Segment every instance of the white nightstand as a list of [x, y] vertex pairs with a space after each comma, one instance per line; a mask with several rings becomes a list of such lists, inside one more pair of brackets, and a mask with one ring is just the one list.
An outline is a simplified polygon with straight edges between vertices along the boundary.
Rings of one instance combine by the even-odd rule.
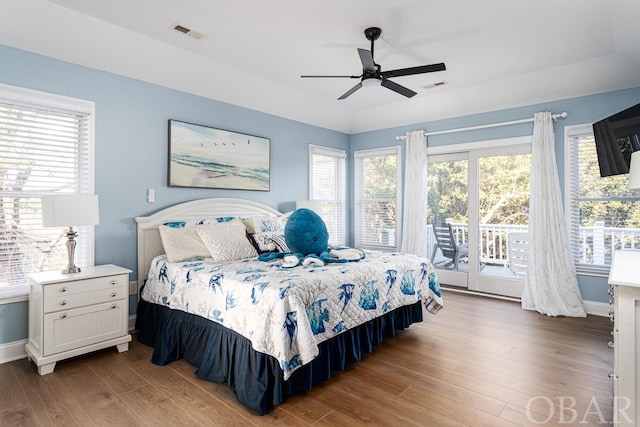
[[30, 275], [29, 318], [29, 340], [25, 348], [29, 357], [38, 367], [38, 372], [43, 375], [53, 372], [57, 361], [116, 345], [119, 352], [127, 351], [131, 337], [128, 333], [128, 286], [130, 270], [113, 265], [103, 265], [83, 268], [80, 273], [66, 274], [59, 272], [44, 272]]

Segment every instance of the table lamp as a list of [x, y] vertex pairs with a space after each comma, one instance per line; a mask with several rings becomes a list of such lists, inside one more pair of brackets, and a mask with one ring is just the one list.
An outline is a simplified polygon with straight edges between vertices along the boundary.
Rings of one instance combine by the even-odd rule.
[[84, 226], [95, 225], [99, 223], [99, 217], [98, 196], [94, 194], [80, 194], [78, 195], [56, 195], [44, 196], [42, 199], [42, 215], [44, 227], [68, 227], [67, 238], [68, 267], [61, 272], [64, 274], [79, 273], [81, 269], [75, 265], [74, 258], [76, 243], [77, 232], [72, 228], [75, 226]]
[[313, 211], [322, 217], [323, 211], [324, 202], [319, 200], [299, 200], [301, 201], [296, 201], [296, 209], [304, 208], [309, 209]]

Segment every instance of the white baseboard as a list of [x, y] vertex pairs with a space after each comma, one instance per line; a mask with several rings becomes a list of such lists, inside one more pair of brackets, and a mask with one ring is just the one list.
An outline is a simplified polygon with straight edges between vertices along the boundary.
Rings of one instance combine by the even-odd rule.
[[[609, 317], [609, 311], [612, 307], [608, 303], [586, 300], [583, 301], [587, 315], [593, 315], [605, 317]], [[466, 289], [447, 286], [441, 286], [441, 289], [448, 291], [469, 294], [492, 298], [511, 301], [520, 302], [519, 298], [506, 297], [485, 293], [470, 291]], [[446, 305], [446, 299], [445, 301], [445, 307]]]
[[24, 339], [26, 340], [22, 340], [0, 345], [0, 364], [9, 362], [27, 357], [25, 346], [28, 340]]
[[585, 299], [584, 304], [587, 314], [605, 317], [609, 317], [609, 310], [613, 308], [610, 304], [606, 303], [586, 300]]
[[129, 316], [128, 321], [128, 331], [130, 332], [134, 330], [135, 329], [136, 319], [136, 315], [131, 315], [133, 316]]

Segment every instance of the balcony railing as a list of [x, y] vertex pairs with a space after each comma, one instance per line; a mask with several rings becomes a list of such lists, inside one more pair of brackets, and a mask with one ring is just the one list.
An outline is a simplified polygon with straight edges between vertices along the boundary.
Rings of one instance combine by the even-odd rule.
[[[601, 265], [610, 265], [612, 253], [616, 250], [623, 249], [640, 249], [640, 229], [605, 227], [603, 222], [597, 222], [594, 227], [580, 227], [579, 232], [580, 247], [575, 250], [579, 252], [579, 263]], [[481, 239], [481, 262], [490, 265], [504, 266], [508, 263], [507, 246], [507, 234], [513, 231], [526, 232], [528, 228], [526, 225], [513, 225], [481, 224], [479, 228]], [[468, 224], [446, 221], [451, 224], [454, 237], [459, 244], [466, 243], [468, 239]], [[429, 236], [429, 251], [427, 255], [431, 256], [436, 242], [430, 224], [428, 228]], [[436, 263], [442, 259], [438, 253], [435, 259]]]

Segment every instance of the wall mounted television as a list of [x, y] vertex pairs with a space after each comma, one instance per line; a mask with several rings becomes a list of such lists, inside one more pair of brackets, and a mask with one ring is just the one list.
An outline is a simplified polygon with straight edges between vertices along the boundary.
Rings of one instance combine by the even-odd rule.
[[593, 125], [594, 136], [600, 172], [601, 177], [624, 174], [629, 172], [630, 161], [632, 152], [640, 150], [640, 104], [631, 107], [595, 123]]

